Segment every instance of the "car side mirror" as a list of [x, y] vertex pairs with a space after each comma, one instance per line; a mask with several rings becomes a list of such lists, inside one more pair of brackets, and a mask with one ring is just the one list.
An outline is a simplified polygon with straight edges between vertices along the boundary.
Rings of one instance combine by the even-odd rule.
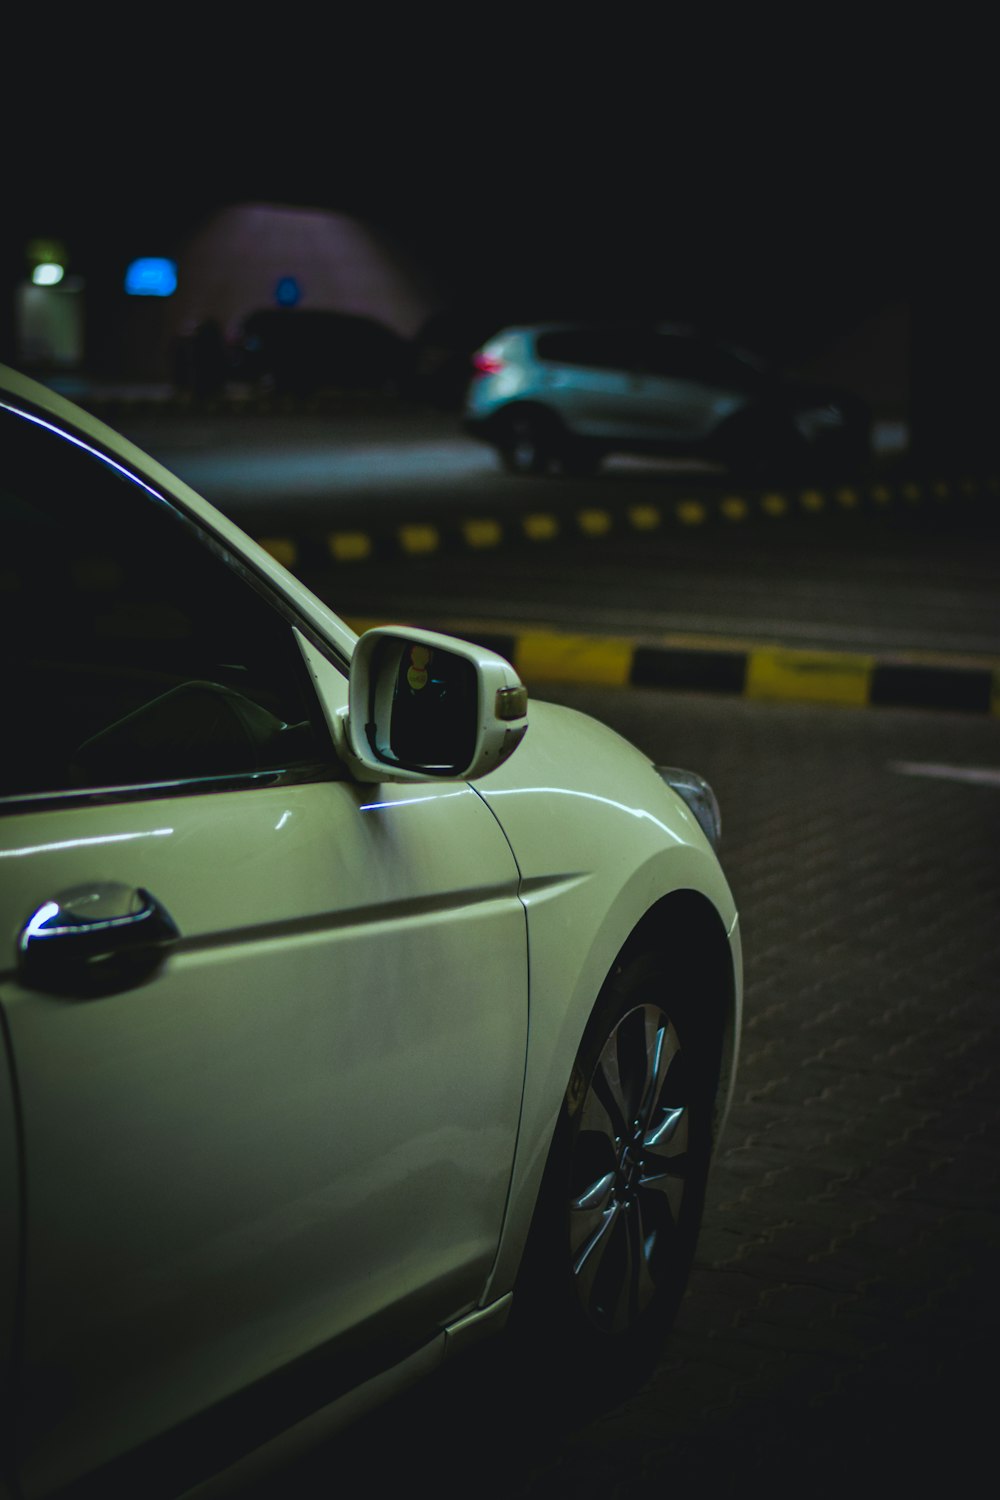
[[508, 759], [527, 730], [527, 692], [510, 663], [492, 651], [439, 633], [402, 626], [372, 628], [359, 637], [351, 659], [348, 710], [342, 715], [344, 756], [355, 778], [367, 781], [417, 781], [452, 778], [470, 780], [484, 776]]

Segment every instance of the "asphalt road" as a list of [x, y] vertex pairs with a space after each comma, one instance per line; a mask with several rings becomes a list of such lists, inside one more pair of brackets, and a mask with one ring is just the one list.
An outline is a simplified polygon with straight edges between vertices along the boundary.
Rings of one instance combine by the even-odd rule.
[[308, 579], [339, 613], [351, 616], [438, 621], [544, 622], [564, 630], [645, 636], [674, 635], [743, 639], [841, 651], [930, 651], [959, 656], [1000, 655], [1000, 558], [990, 517], [980, 512], [960, 518], [920, 515], [787, 521], [774, 526], [758, 522], [641, 538], [623, 536], [512, 548], [489, 554], [380, 558], [354, 566], [309, 568]]
[[888, 459], [863, 486], [743, 494], [707, 467], [614, 459], [600, 475], [586, 481], [512, 478], [501, 473], [491, 451], [461, 435], [452, 414], [396, 410], [369, 404], [330, 415], [194, 416], [122, 409], [108, 418], [289, 562], [343, 615], [428, 621], [543, 621], [566, 630], [739, 638], [844, 651], [930, 651], [956, 656], [1000, 656], [1000, 489], [982, 484], [970, 499], [963, 488], [969, 476], [922, 476], [916, 488], [897, 479]]

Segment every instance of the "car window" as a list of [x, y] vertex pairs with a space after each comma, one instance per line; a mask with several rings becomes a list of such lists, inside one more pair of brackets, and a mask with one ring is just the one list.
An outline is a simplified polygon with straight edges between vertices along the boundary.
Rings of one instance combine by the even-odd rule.
[[723, 347], [697, 339], [673, 335], [660, 335], [650, 343], [650, 369], [659, 375], [737, 391], [750, 391], [760, 385], [764, 377], [761, 371]]
[[537, 342], [538, 357], [553, 362], [624, 371], [639, 372], [649, 369], [651, 338], [644, 330], [625, 328], [560, 330], [540, 335]]
[[188, 519], [118, 467], [41, 422], [0, 409], [0, 626], [4, 700], [0, 741], [0, 797], [222, 777], [309, 764], [330, 756], [291, 627], [245, 575], [227, 565]]

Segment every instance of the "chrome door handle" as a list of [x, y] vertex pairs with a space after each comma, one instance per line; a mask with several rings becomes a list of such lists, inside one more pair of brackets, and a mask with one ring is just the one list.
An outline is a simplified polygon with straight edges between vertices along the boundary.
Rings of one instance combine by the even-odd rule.
[[60, 994], [87, 996], [106, 994], [141, 983], [163, 960], [169, 945], [179, 940], [179, 931], [166, 909], [147, 889], [106, 882], [96, 882], [63, 892], [41, 905], [22, 927], [17, 942], [19, 979], [27, 987]]

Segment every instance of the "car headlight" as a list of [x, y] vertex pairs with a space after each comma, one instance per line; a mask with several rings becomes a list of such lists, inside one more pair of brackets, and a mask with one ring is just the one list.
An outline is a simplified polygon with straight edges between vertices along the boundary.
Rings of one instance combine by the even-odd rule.
[[657, 773], [684, 801], [694, 815], [713, 848], [718, 851], [721, 838], [721, 814], [718, 802], [710, 784], [698, 774], [681, 768], [656, 766]]

